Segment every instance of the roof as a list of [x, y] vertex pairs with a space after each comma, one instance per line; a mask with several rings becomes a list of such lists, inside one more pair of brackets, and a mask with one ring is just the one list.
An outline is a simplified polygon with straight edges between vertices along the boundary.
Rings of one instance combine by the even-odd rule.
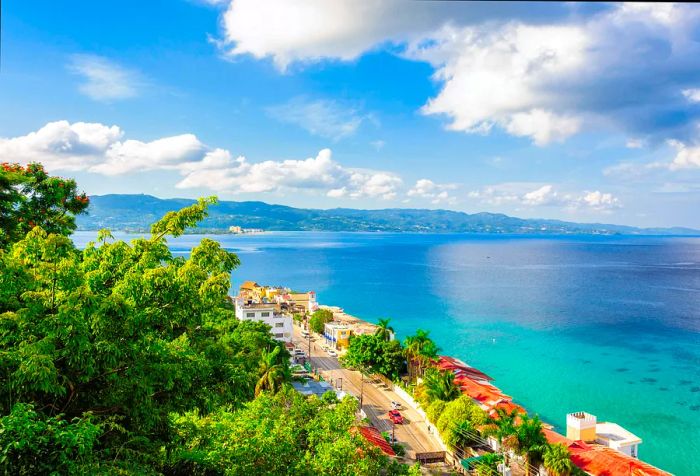
[[561, 443], [568, 447], [573, 463], [581, 469], [594, 476], [671, 476], [671, 474], [630, 456], [626, 455], [606, 446], [594, 444], [588, 444], [581, 441], [573, 441], [551, 430], [543, 429], [544, 433], [549, 443]]
[[362, 435], [366, 441], [377, 447], [388, 456], [396, 456], [396, 454], [390, 445], [376, 428], [371, 426], [360, 426], [358, 427], [354, 427], [350, 431], [355, 431]]
[[494, 379], [486, 374], [475, 368], [470, 366], [458, 359], [447, 356], [439, 356], [436, 365], [437, 368], [441, 370], [451, 370], [458, 374], [462, 374], [476, 379], [489, 381], [493, 381]]
[[241, 284], [240, 289], [252, 290], [260, 287], [256, 282], [252, 281], [246, 281]]
[[615, 423], [609, 422], [601, 422], [596, 424], [596, 430], [597, 438], [610, 441], [622, 445], [629, 445], [638, 444], [643, 441], [637, 436]]

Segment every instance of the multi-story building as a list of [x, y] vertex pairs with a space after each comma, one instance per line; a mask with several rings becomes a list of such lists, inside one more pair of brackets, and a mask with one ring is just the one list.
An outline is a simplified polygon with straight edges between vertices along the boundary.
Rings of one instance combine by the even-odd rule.
[[339, 350], [347, 349], [349, 345], [349, 341], [352, 334], [352, 330], [348, 325], [333, 321], [324, 324], [324, 337], [326, 341], [336, 349]]
[[277, 303], [256, 302], [249, 298], [239, 296], [234, 299], [236, 317], [241, 320], [253, 320], [265, 323], [271, 327], [271, 333], [275, 339], [285, 342], [292, 342], [292, 316], [281, 312]]
[[626, 455], [631, 457], [638, 458], [638, 448], [642, 441], [642, 439], [628, 431], [616, 423], [608, 422], [597, 422], [597, 416], [584, 412], [575, 412], [567, 415], [567, 438], [575, 441], [579, 440], [588, 443], [594, 443], [606, 446]]

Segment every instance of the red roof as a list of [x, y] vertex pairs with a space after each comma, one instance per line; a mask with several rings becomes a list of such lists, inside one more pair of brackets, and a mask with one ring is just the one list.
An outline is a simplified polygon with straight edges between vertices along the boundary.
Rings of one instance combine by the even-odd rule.
[[359, 427], [354, 427], [368, 442], [381, 449], [382, 452], [389, 456], [396, 456], [396, 454], [390, 445], [376, 428], [371, 426], [361, 426]]
[[561, 443], [568, 447], [573, 463], [586, 472], [594, 476], [671, 476], [669, 473], [608, 447], [595, 444], [588, 444], [582, 441], [573, 441], [551, 430], [545, 429], [544, 433], [549, 443]]
[[439, 370], [453, 370], [458, 376], [460, 373], [469, 377], [489, 381], [493, 381], [494, 379], [477, 369], [468, 365], [461, 361], [452, 357], [446, 356], [439, 356], [439, 357], [435, 365]]

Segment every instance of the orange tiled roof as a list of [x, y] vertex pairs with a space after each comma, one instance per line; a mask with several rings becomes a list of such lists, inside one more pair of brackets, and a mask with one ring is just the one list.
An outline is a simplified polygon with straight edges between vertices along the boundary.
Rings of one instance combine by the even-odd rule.
[[581, 441], [573, 441], [551, 430], [544, 429], [544, 433], [549, 443], [561, 443], [568, 447], [573, 463], [581, 469], [594, 476], [672, 476], [668, 473], [637, 459], [626, 455], [606, 446], [594, 444], [587, 444]]
[[354, 427], [351, 431], [353, 430], [360, 433], [363, 437], [367, 441], [377, 447], [383, 452], [389, 456], [396, 456], [396, 455], [390, 444], [386, 441], [379, 431], [375, 427], [369, 426], [360, 426], [358, 427]]

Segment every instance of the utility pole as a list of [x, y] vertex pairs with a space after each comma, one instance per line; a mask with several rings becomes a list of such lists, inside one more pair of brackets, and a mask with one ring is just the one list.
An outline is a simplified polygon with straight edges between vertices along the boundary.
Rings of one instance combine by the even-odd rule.
[[361, 378], [361, 386], [360, 405], [360, 410], [362, 410], [363, 403], [363, 399], [364, 381], [364, 374], [362, 370], [360, 370]]

